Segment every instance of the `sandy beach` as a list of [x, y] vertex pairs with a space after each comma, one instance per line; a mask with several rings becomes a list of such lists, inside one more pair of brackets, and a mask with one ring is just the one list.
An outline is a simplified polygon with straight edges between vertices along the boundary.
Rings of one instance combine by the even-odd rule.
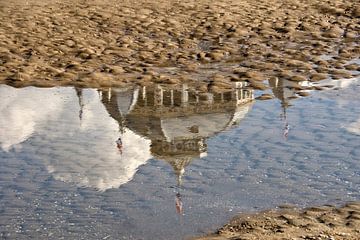
[[[351, 78], [354, 70], [359, 70], [359, 66], [348, 61], [358, 59], [360, 54], [359, 31], [360, 3], [356, 0], [332, 0], [325, 3], [319, 0], [290, 1], [250, 1], [244, 0], [236, 1], [222, 0], [214, 2], [205, 0], [199, 1], [107, 1], [94, 0], [90, 1], [36, 1], [15, 0], [17, 1], [0, 1], [0, 29], [0, 82], [16, 86], [34, 85], [39, 86], [56, 86], [71, 85], [92, 87], [121, 86], [128, 84], [142, 84], [156, 83], [173, 84], [187, 82], [195, 82], [216, 92], [230, 87], [232, 81], [247, 80], [257, 89], [266, 89], [262, 81], [272, 77], [278, 77], [295, 81], [302, 81], [306, 79], [317, 81], [330, 77], [335, 78]], [[328, 60], [327, 56], [335, 57]]]
[[[232, 88], [233, 82], [247, 81], [253, 89], [266, 90], [269, 86], [266, 82], [278, 78], [297, 83], [304, 81], [317, 82], [326, 79], [351, 78], [358, 75], [360, 66], [354, 61], [360, 58], [360, 4], [358, 0], [330, 0], [325, 2], [320, 0], [270, 0], [253, 1], [249, 0], [220, 0], [215, 2], [206, 0], [166, 1], [152, 1], [146, 0], [132, 1], [98, 0], [84, 1], [16, 0], [12, 1], [0, 0], [0, 83], [18, 87], [33, 86], [46, 87], [57, 86], [102, 87], [135, 85], [194, 83], [198, 88], [218, 92]], [[328, 206], [316, 207], [300, 210], [287, 206], [255, 214], [239, 215], [213, 234], [198, 238], [202, 240], [239, 239], [350, 239], [360, 239], [360, 202], [346, 204], [342, 207]], [[320, 89], [313, 86], [297, 88], [297, 90]]]

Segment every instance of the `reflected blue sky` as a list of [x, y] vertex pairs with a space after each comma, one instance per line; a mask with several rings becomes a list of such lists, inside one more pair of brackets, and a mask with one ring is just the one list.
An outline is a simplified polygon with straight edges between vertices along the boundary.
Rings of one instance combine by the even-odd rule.
[[[185, 86], [170, 88], [159, 86], [120, 89], [28, 88], [17, 89], [7, 86], [0, 86], [0, 95], [4, 97], [0, 105], [0, 160], [2, 166], [0, 172], [0, 226], [2, 236], [9, 234], [18, 238], [34, 238], [43, 239], [64, 237], [74, 239], [84, 238], [95, 239], [106, 237], [110, 239], [168, 239], [168, 235], [176, 239], [213, 230], [236, 213], [276, 207], [281, 204], [294, 204], [301, 206], [359, 200], [360, 180], [359, 124], [360, 114], [358, 103], [359, 78], [346, 80], [324, 83], [335, 85], [337, 90], [329, 88], [319, 92], [311, 92], [311, 96], [295, 100], [296, 88], [288, 82], [280, 80], [268, 84], [277, 98], [267, 101], [253, 101], [254, 93], [244, 85], [224, 93], [202, 93]], [[182, 214], [177, 214], [177, 193], [181, 193]], [[289, 124], [288, 137], [284, 137], [284, 125]]]

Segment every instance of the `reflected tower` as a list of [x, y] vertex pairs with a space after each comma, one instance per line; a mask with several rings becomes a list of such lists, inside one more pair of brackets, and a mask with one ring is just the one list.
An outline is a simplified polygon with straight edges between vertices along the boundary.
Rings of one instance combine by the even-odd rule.
[[281, 103], [281, 106], [283, 111], [281, 117], [284, 122], [283, 136], [287, 139], [290, 128], [287, 117], [287, 109], [290, 105], [290, 101], [295, 98], [296, 98], [296, 91], [305, 87], [309, 87], [311, 82], [307, 81], [301, 81], [299, 82], [291, 81], [284, 79], [280, 79], [276, 77], [274, 77], [269, 79], [269, 86], [270, 86], [275, 97], [279, 99]]

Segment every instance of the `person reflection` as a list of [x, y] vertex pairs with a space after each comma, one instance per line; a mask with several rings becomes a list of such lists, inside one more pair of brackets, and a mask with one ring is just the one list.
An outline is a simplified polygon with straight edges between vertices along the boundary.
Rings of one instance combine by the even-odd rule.
[[296, 89], [300, 88], [301, 84], [306, 84], [304, 83], [297, 83], [289, 81], [284, 79], [274, 78], [270, 78], [269, 80], [269, 84], [273, 92], [274, 96], [278, 98], [281, 102], [281, 106], [283, 110], [283, 112], [280, 116], [282, 121], [284, 121], [284, 126], [282, 130], [282, 134], [285, 140], [287, 140], [289, 135], [290, 130], [290, 126], [288, 122], [286, 109], [290, 106], [290, 100], [296, 96]]
[[175, 201], [175, 205], [177, 214], [182, 215], [183, 213], [183, 205], [180, 192], [179, 191], [176, 195]]
[[116, 141], [116, 144], [119, 152], [121, 155], [123, 151], [121, 150], [123, 150], [123, 146], [122, 141], [120, 136]]
[[289, 133], [290, 129], [290, 126], [288, 122], [286, 113], [286, 109], [287, 108], [283, 107], [283, 114], [281, 116], [285, 124], [284, 128], [283, 129], [283, 136], [285, 139], [286, 141], [288, 138]]
[[181, 167], [180, 171], [176, 171], [177, 173], [177, 192], [175, 198], [175, 203], [176, 213], [179, 215], [183, 215], [183, 206], [182, 197], [180, 193], [182, 181], [182, 177], [185, 171], [184, 168], [186, 164]]
[[290, 128], [290, 127], [288, 123], [286, 123], [283, 131], [283, 135], [286, 140], [288, 137], [289, 132]]

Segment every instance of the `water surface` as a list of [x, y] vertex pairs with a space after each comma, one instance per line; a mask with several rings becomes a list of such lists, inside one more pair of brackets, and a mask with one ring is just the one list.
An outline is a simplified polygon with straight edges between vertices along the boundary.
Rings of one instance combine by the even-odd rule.
[[245, 83], [239, 83], [226, 93], [202, 93], [189, 88], [185, 85], [172, 88], [161, 86], [116, 89], [36, 88], [32, 87], [15, 89], [9, 86], [0, 86], [1, 101], [0, 106], [0, 237], [6, 239], [179, 239], [214, 230], [236, 213], [272, 208], [282, 204], [294, 204], [300, 207], [328, 203], [334, 204], [352, 200], [360, 200], [360, 139], [359, 78], [330, 82], [335, 88], [313, 93], [309, 97], [297, 99], [293, 83], [283, 80], [268, 83], [277, 98], [267, 101], [255, 101], [254, 97], [260, 94], [248, 88]]

